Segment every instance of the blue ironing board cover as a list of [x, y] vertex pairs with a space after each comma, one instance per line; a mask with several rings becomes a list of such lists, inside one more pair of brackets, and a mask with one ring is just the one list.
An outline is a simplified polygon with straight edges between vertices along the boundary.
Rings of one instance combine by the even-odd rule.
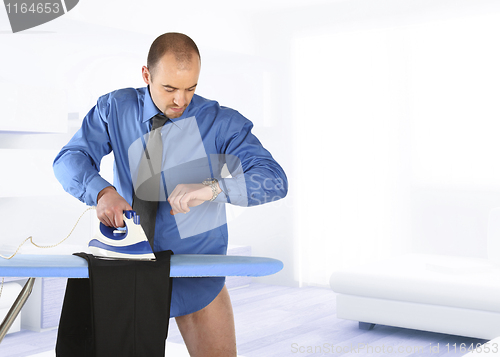
[[[170, 273], [171, 277], [205, 277], [228, 276], [252, 276], [256, 277], [270, 275], [279, 272], [283, 267], [283, 262], [270, 258], [246, 256], [214, 255], [188, 254], [180, 254], [171, 256], [171, 268]], [[19, 254], [8, 260], [0, 258], [0, 277], [55, 277], [78, 278], [88, 278], [88, 268], [87, 261], [80, 257], [72, 255], [25, 255]]]

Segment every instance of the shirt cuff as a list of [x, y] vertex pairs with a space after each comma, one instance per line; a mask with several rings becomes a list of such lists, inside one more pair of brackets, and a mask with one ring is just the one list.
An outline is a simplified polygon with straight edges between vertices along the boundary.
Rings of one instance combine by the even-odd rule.
[[113, 185], [111, 184], [100, 176], [96, 174], [87, 185], [86, 190], [86, 200], [85, 198], [86, 203], [90, 205], [95, 206], [97, 205], [97, 197], [100, 191], [105, 188]]
[[246, 206], [248, 201], [246, 193], [246, 187], [243, 174], [240, 178], [231, 178], [219, 179], [219, 185], [222, 191], [213, 202], [224, 203], [230, 203], [239, 205]]

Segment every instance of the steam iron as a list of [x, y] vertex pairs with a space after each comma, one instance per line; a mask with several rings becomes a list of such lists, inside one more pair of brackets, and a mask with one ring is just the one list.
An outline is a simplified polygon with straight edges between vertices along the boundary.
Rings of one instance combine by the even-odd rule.
[[149, 242], [140, 224], [140, 216], [133, 210], [124, 211], [124, 219], [125, 227], [119, 228], [108, 227], [101, 223], [99, 225], [99, 230], [89, 243], [89, 249], [94, 256], [103, 258], [112, 259], [141, 260], [155, 260], [156, 258], [152, 250]]

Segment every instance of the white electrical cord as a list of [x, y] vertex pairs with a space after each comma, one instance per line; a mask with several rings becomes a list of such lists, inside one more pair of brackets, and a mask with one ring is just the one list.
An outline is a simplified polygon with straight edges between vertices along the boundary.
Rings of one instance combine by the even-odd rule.
[[[46, 246], [39, 245], [34, 242], [33, 241], [32, 236], [31, 236], [27, 238], [21, 243], [13, 254], [9, 256], [8, 257], [1, 254], [0, 255], [1, 258], [6, 259], [8, 260], [13, 258], [19, 251], [24, 244], [29, 240], [35, 247], [44, 249], [51, 248], [55, 247], [59, 245], [69, 238], [78, 224], [80, 220], [84, 215], [87, 212], [96, 208], [95, 206], [90, 206], [92, 207], [87, 208], [80, 216], [73, 227], [68, 235], [62, 240], [54, 245]], [[4, 280], [3, 276], [2, 279], [0, 289], [0, 297], [1, 297], [3, 289]]]
[[29, 240], [35, 247], [44, 249], [51, 248], [55, 247], [59, 245], [69, 238], [78, 224], [80, 220], [86, 212], [95, 208], [96, 207], [92, 206], [88, 208], [87, 208], [80, 216], [73, 227], [68, 235], [61, 241], [53, 245], [47, 246], [42, 246], [37, 244], [32, 240], [32, 236], [31, 236], [27, 238], [20, 244], [16, 250], [12, 255], [7, 257], [0, 254], [0, 257], [6, 259], [10, 259], [14, 257], [18, 252], [23, 245]]

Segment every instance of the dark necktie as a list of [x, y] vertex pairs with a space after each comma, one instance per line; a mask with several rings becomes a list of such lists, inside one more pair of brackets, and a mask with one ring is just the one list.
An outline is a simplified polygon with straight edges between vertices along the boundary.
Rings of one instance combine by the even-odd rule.
[[141, 225], [153, 249], [154, 237], [156, 216], [159, 202], [161, 177], [161, 172], [163, 145], [161, 135], [161, 128], [166, 122], [169, 119], [165, 116], [159, 114], [152, 118], [152, 127], [148, 139], [145, 151], [139, 165], [137, 182], [140, 183], [134, 192], [132, 208], [139, 214]]

